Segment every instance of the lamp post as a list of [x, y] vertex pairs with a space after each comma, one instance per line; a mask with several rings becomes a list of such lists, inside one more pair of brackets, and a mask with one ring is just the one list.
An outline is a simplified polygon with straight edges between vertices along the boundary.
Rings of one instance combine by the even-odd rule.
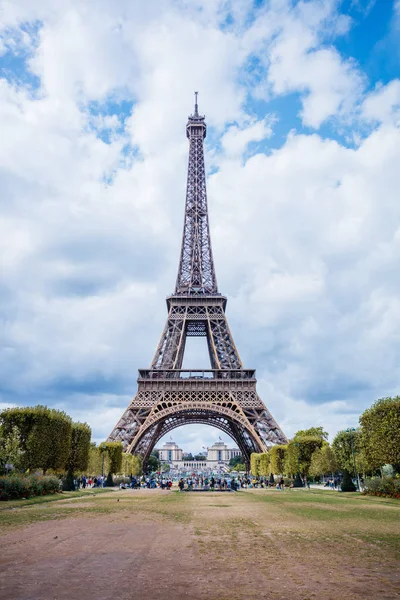
[[104, 458], [105, 452], [107, 448], [107, 447], [105, 443], [101, 444], [100, 446], [102, 454], [102, 477], [104, 477]]
[[295, 479], [293, 483], [293, 487], [303, 487], [303, 484], [300, 473], [300, 465], [299, 452], [299, 448], [300, 444], [298, 442], [294, 442], [294, 446], [296, 446], [297, 450], [297, 460], [298, 468], [297, 473]]
[[356, 479], [356, 485], [357, 491], [360, 491], [360, 485], [359, 478], [356, 466], [355, 454], [354, 445], [354, 438], [355, 428], [349, 428], [345, 431], [350, 434], [351, 445], [353, 461], [355, 477]]

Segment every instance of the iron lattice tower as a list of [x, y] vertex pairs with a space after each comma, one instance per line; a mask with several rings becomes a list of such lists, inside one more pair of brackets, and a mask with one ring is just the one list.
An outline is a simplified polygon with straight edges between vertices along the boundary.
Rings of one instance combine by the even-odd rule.
[[[122, 441], [126, 451], [140, 454], [145, 464], [155, 444], [169, 431], [184, 424], [197, 423], [212, 425], [224, 431], [235, 440], [248, 465], [251, 453], [264, 451], [273, 444], [286, 443], [286, 437], [257, 394], [255, 369], [244, 369], [230, 331], [225, 313], [227, 298], [219, 294], [213, 261], [208, 214], [203, 142], [206, 135], [205, 117], [199, 115], [196, 92], [194, 114], [189, 117], [186, 130], [189, 141], [189, 155], [185, 212], [181, 252], [175, 293], [167, 298], [168, 318], [150, 368], [139, 370], [137, 393], [109, 436], [108, 441]], [[206, 336], [211, 366], [210, 370], [182, 370], [182, 364], [187, 336]]]

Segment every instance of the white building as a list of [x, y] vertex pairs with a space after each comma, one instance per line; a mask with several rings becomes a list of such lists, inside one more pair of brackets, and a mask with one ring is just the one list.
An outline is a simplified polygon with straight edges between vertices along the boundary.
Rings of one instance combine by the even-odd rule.
[[213, 472], [217, 473], [227, 471], [229, 462], [233, 457], [242, 455], [238, 448], [230, 448], [222, 441], [215, 442], [207, 451], [207, 453], [202, 460], [191, 460], [183, 459], [183, 452], [176, 443], [171, 441], [165, 443], [159, 451], [159, 455], [160, 461], [169, 463], [172, 471], [185, 472], [205, 472], [209, 473]]
[[177, 461], [182, 461], [183, 455], [183, 451], [178, 446], [175, 442], [171, 441], [165, 443], [159, 451], [159, 458], [161, 462], [166, 462], [171, 463]]

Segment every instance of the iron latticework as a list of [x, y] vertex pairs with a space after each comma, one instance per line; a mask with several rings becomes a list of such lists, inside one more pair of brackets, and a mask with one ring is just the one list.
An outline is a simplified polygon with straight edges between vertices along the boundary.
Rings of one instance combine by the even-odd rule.
[[[218, 427], [236, 441], [248, 464], [251, 452], [265, 451], [270, 445], [288, 441], [256, 392], [255, 371], [244, 369], [230, 331], [225, 313], [227, 299], [218, 292], [212, 253], [208, 214], [203, 142], [206, 135], [205, 117], [198, 114], [197, 93], [194, 114], [189, 117], [186, 129], [189, 142], [189, 158], [183, 236], [175, 293], [167, 298], [168, 318], [150, 368], [139, 372], [137, 393], [108, 438], [111, 441], [122, 441], [126, 451], [141, 454], [145, 464], [156, 442], [172, 429], [188, 423], [202, 423]], [[207, 340], [211, 366], [210, 370], [182, 370], [182, 364], [187, 336], [204, 336]]]

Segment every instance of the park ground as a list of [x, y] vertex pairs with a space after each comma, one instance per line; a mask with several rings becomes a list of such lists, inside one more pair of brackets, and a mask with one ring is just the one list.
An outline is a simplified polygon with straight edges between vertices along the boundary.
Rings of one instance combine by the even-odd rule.
[[152, 490], [120, 490], [95, 494], [90, 491], [78, 497], [70, 494], [49, 502], [18, 501], [0, 504], [0, 596], [1, 600], [126, 599], [141, 598], [147, 600], [174, 598], [225, 600], [256, 598], [303, 600], [310, 599], [393, 599], [400, 596], [400, 501], [318, 490], [254, 490], [233, 493], [209, 492], [205, 493]]

